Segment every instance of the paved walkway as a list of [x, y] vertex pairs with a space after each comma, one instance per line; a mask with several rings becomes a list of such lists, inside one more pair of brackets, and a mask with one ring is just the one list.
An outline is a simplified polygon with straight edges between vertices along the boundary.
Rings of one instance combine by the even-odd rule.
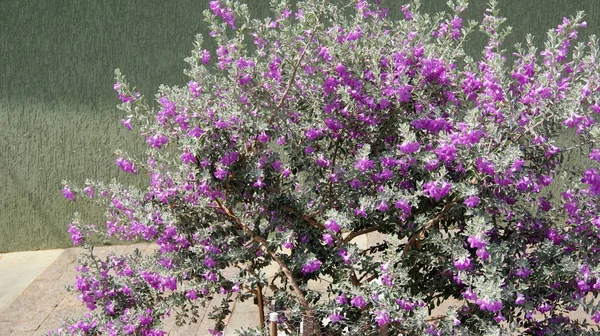
[[[82, 249], [72, 248], [73, 249], [8, 254], [0, 255], [0, 298], [2, 298], [0, 309], [0, 336], [22, 336], [45, 335], [47, 331], [58, 328], [65, 317], [83, 315], [88, 311], [76, 297], [76, 293], [67, 293], [65, 286], [74, 284], [76, 260]], [[208, 330], [213, 327], [212, 321], [207, 318], [214, 304], [220, 304], [221, 298], [216, 296], [208, 306], [201, 310], [199, 323], [177, 327], [173, 318], [165, 319], [165, 330], [172, 336], [200, 336], [209, 335]], [[235, 301], [233, 309], [234, 313], [230, 315], [227, 321], [226, 335], [234, 335], [236, 329], [254, 326], [258, 318], [258, 308], [250, 301], [241, 302]], [[118, 254], [133, 252], [137, 247], [143, 253], [148, 253], [154, 248], [147, 244], [136, 244], [127, 246], [98, 247], [94, 251], [100, 258], [112, 251]]]
[[[77, 247], [63, 250], [57, 250], [0, 254], [0, 336], [30, 336], [45, 335], [47, 331], [57, 329], [65, 317], [84, 315], [88, 311], [76, 297], [77, 293], [67, 293], [65, 286], [74, 284], [77, 255], [83, 251]], [[237, 329], [258, 326], [258, 308], [251, 300], [235, 302], [232, 311], [226, 322], [225, 335], [235, 335]], [[176, 326], [173, 318], [165, 319], [165, 328], [169, 336], [202, 336], [209, 335], [208, 330], [213, 327], [213, 320], [208, 319], [208, 312], [212, 311], [212, 305], [220, 304], [221, 298], [215, 297], [210, 304], [200, 312], [201, 319], [195, 325]], [[95, 248], [95, 254], [102, 258], [110, 252], [118, 254], [131, 253], [137, 248], [143, 253], [150, 253], [154, 246], [147, 244], [134, 244], [125, 246], [108, 246]], [[374, 234], [354, 239], [359, 245], [365, 248], [379, 238]], [[268, 277], [276, 272], [277, 267], [268, 267], [265, 271]], [[311, 284], [313, 288], [326, 288], [327, 282]]]

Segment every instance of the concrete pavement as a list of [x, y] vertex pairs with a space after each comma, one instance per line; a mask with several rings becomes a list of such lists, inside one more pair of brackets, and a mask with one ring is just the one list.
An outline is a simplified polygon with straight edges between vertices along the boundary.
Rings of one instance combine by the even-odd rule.
[[[0, 254], [0, 336], [24, 336], [45, 335], [48, 331], [58, 328], [64, 318], [83, 315], [88, 311], [76, 297], [76, 293], [68, 293], [64, 287], [74, 284], [77, 255], [83, 251], [79, 247], [62, 250], [57, 250]], [[213, 306], [220, 304], [221, 298], [217, 296], [204, 308], [200, 311], [200, 317], [197, 323], [190, 325], [176, 326], [174, 317], [167, 318], [164, 323], [169, 336], [209, 336], [208, 329], [213, 328], [213, 321], [207, 317]], [[225, 335], [236, 335], [235, 330], [258, 326], [258, 307], [249, 300], [242, 302], [236, 299], [232, 311], [226, 321]], [[97, 256], [102, 257], [113, 251], [115, 254], [130, 253], [139, 248], [143, 255], [152, 251], [157, 246], [146, 244], [132, 244], [132, 245], [96, 247], [94, 251]], [[356, 238], [359, 245], [367, 247], [367, 236]], [[277, 267], [271, 266], [264, 270], [267, 276], [275, 274]], [[325, 288], [329, 283], [315, 283], [310, 287]]]

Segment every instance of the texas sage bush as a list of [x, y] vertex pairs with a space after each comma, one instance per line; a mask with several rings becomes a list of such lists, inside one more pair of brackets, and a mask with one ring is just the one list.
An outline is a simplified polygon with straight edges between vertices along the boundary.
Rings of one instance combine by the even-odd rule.
[[[68, 228], [74, 243], [86, 247], [74, 287], [91, 312], [83, 318], [69, 320], [55, 335], [164, 335], [161, 324], [165, 315], [175, 315], [179, 322], [194, 322], [206, 301], [215, 298], [212, 335], [220, 335], [235, 298], [248, 299], [261, 293], [289, 317], [297, 313], [316, 320], [322, 332], [333, 335], [360, 330], [367, 334], [412, 335], [597, 334], [600, 306], [594, 299], [600, 290], [600, 162], [598, 114], [600, 110], [600, 53], [597, 37], [577, 43], [578, 30], [586, 26], [581, 12], [549, 32], [543, 50], [538, 51], [531, 36], [509, 56], [502, 44], [510, 29], [503, 28], [496, 1], [491, 0], [481, 23], [462, 21], [466, 0], [449, 1], [450, 12], [433, 15], [420, 14], [418, 1], [402, 6], [403, 19], [391, 22], [381, 4], [358, 0], [340, 4], [320, 0], [272, 1], [273, 18], [250, 19], [246, 3], [213, 0], [204, 15], [217, 46], [215, 53], [203, 48], [200, 35], [188, 60], [188, 85], [160, 88], [153, 105], [127, 83], [118, 70], [114, 87], [120, 99], [124, 125], [145, 137], [148, 147], [144, 157], [133, 157], [119, 151], [115, 162], [124, 172], [146, 176], [149, 184], [145, 188], [90, 181], [80, 187], [65, 183], [63, 193], [68, 200], [99, 203], [106, 208], [106, 224], [92, 225], [77, 216]], [[154, 254], [111, 255], [105, 259], [94, 256], [93, 237], [153, 242], [158, 248]], [[466, 55], [462, 45], [479, 29], [489, 39], [478, 60]], [[372, 247], [357, 243], [363, 235], [378, 233], [384, 238]], [[320, 278], [332, 283], [324, 290], [315, 290], [309, 285]], [[443, 302], [451, 304], [442, 316], [432, 315], [431, 310]], [[276, 264], [275, 278], [266, 278], [265, 267]], [[261, 334], [257, 328], [240, 332], [246, 335]], [[577, 309], [586, 319], [575, 319], [572, 314]], [[583, 165], [569, 163], [579, 156]]]

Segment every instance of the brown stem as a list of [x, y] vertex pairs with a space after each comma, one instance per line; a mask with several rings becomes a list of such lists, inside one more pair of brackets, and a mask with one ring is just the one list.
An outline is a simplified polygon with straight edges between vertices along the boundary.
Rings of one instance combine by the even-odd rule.
[[282, 96], [279, 102], [276, 107], [276, 112], [272, 116], [268, 124], [272, 124], [275, 119], [277, 112], [282, 106], [288, 93], [292, 86], [295, 79], [296, 74], [301, 62], [305, 55], [307, 50], [309, 49], [308, 46], [312, 41], [316, 33], [316, 28], [312, 33], [307, 43], [297, 61], [293, 68], [291, 76], [289, 80]]
[[422, 242], [425, 237], [425, 233], [430, 230], [436, 225], [438, 224], [440, 220], [444, 218], [447, 213], [452, 209], [457, 199], [447, 202], [441, 211], [434, 218], [430, 220], [419, 230], [410, 237], [404, 248], [403, 255], [405, 255], [411, 250], [415, 248], [420, 248]]
[[446, 317], [445, 315], [437, 315], [439, 316], [434, 316], [426, 318], [425, 321], [427, 322], [431, 322], [435, 321], [440, 320]]
[[[333, 175], [335, 173], [335, 169], [338, 150], [339, 150], [342, 139], [341, 135], [336, 141], [335, 147], [333, 155], [331, 169], [329, 173]], [[329, 185], [329, 208], [332, 208], [333, 203], [334, 199], [333, 194], [333, 182], [334, 181], [330, 180]]]
[[289, 206], [283, 206], [282, 209], [291, 213], [298, 217], [302, 218], [305, 221], [315, 227], [323, 231], [324, 230], [326, 229], [325, 226], [315, 219], [314, 217], [306, 215], [301, 215], [293, 208]]
[[216, 199], [219, 209], [223, 211], [227, 217], [229, 217], [234, 223], [238, 225], [251, 237], [260, 244], [262, 245], [267, 252], [278, 264], [292, 286], [297, 297], [300, 303], [304, 308], [308, 316], [312, 316], [312, 311], [306, 298], [292, 273], [277, 253], [269, 249], [267, 241], [261, 236], [255, 233], [234, 214], [229, 208], [225, 207], [219, 199]]
[[360, 280], [358, 279], [355, 272], [353, 270], [350, 275], [351, 282], [355, 287], [359, 287], [361, 284]]
[[257, 301], [259, 312], [259, 318], [260, 328], [263, 329], [265, 328], [265, 321], [264, 316], [265, 318], [264, 311], [264, 307], [262, 291], [262, 288], [259, 283], [256, 290], [257, 292]]
[[369, 234], [367, 233], [373, 232], [377, 230], [377, 228], [373, 227], [369, 228], [368, 228], [358, 231], [354, 231], [350, 233], [347, 237], [342, 240], [342, 243], [347, 243], [349, 242], [355, 238], [364, 234]]

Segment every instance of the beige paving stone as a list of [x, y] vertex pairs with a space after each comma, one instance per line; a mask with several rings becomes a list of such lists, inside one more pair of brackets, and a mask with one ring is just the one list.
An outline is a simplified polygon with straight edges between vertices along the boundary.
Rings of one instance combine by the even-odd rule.
[[212, 302], [207, 302], [205, 307], [200, 306], [196, 323], [183, 325], [184, 326], [177, 326], [176, 321], [175, 314], [166, 317], [163, 321], [164, 326], [164, 330], [170, 335], [180, 335], [184, 336], [191, 335], [195, 335], [202, 321], [207, 313], [208, 308]]
[[327, 287], [331, 284], [331, 280], [329, 279], [320, 279], [318, 280], [310, 280], [308, 283], [308, 287], [311, 289], [319, 291], [326, 291]]
[[44, 280], [53, 281], [58, 279], [62, 276], [65, 271], [73, 270], [76, 266], [76, 262], [77, 258], [84, 249], [78, 248], [71, 248], [63, 251], [59, 257], [47, 268], [35, 279], [38, 280]]
[[[12, 336], [32, 336], [37, 335], [33, 332], [29, 331], [21, 331], [13, 330], [7, 335]], [[4, 336], [5, 335], [0, 332], [0, 336]]]
[[97, 257], [102, 258], [102, 259], [106, 257], [110, 254], [114, 254], [119, 255], [123, 253], [123, 251], [125, 251], [128, 246], [126, 245], [112, 245], [110, 246], [105, 246], [95, 247], [93, 250], [94, 255]]
[[65, 294], [61, 287], [55, 282], [44, 281], [36, 280], [5, 310], [0, 315], [0, 321], [22, 321], [34, 319], [50, 313], [61, 301]]
[[87, 307], [84, 306], [80, 300], [78, 300], [75, 293], [65, 296], [58, 306], [54, 308], [40, 326], [39, 331], [43, 333], [59, 328], [64, 320], [68, 318], [71, 318], [85, 315], [88, 312]]
[[244, 301], [236, 300], [233, 310], [234, 314], [241, 313], [253, 313], [258, 319], [258, 305], [253, 303], [253, 298], [250, 298]]
[[377, 244], [381, 243], [386, 240], [389, 240], [388, 236], [385, 234], [384, 234], [377, 232], [373, 232], [366, 235], [368, 244], [368, 246], [373, 246]]
[[12, 331], [12, 324], [9, 322], [0, 322], [0, 336], [10, 336], [10, 335]]
[[180, 326], [176, 326], [176, 325], [173, 326], [168, 333], [169, 336], [184, 336], [195, 335], [199, 329], [201, 324], [197, 323], [193, 323], [195, 324], [188, 324]]
[[141, 254], [144, 254], [149, 247], [151, 245], [148, 243], [136, 243], [134, 244], [128, 245], [123, 251], [122, 253], [125, 254], [133, 254], [136, 249], [140, 250]]
[[60, 256], [63, 250], [48, 250], [46, 251], [30, 251], [10, 253], [4, 254], [0, 262], [0, 298], [0, 311], [8, 307], [33, 280], [43, 272], [54, 260]]
[[232, 335], [237, 335], [236, 331], [243, 328], [245, 329], [258, 327], [260, 323], [258, 314], [250, 312], [238, 312], [236, 311], [231, 317], [228, 321], [227, 325], [223, 334], [227, 336]]

